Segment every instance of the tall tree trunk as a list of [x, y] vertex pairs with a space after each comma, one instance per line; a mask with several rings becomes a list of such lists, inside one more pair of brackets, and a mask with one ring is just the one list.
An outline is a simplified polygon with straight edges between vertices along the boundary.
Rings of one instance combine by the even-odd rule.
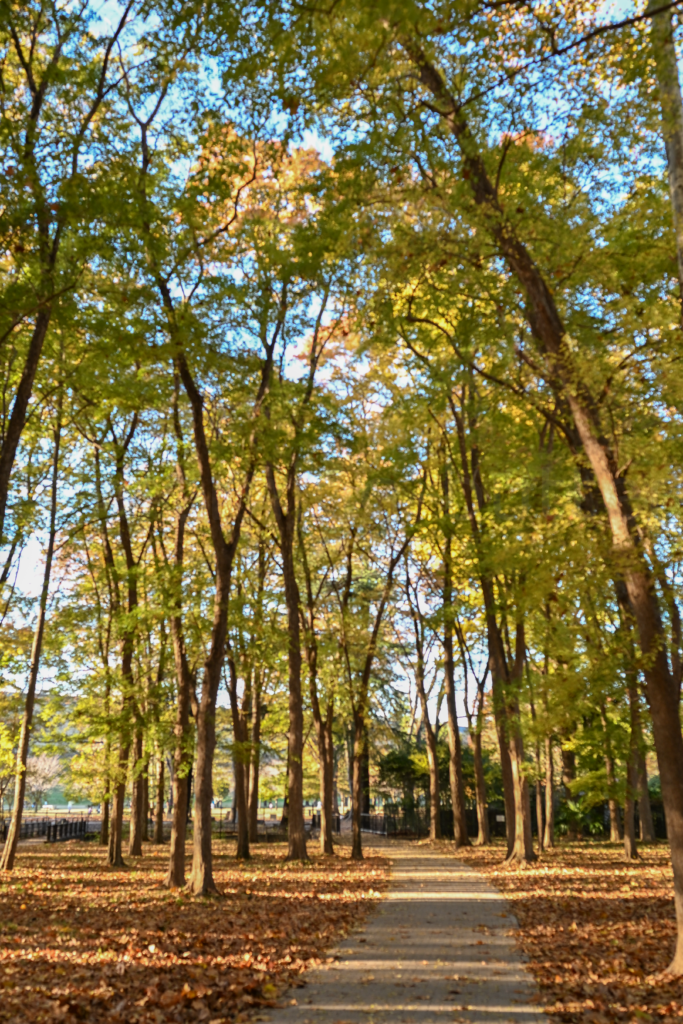
[[321, 764], [320, 772], [321, 792], [321, 827], [320, 834], [321, 852], [324, 856], [334, 854], [332, 831], [334, 784], [334, 753], [332, 728], [333, 724], [333, 705], [330, 701], [327, 707], [323, 727], [324, 740], [323, 749], [324, 758]]
[[419, 609], [419, 597], [416, 586], [412, 594], [409, 573], [409, 564], [406, 558], [406, 596], [413, 623], [416, 654], [415, 669], [415, 680], [425, 732], [429, 777], [429, 808], [430, 814], [429, 835], [431, 840], [441, 839], [439, 767], [435, 732], [429, 714], [424, 675], [424, 622]]
[[143, 747], [143, 737], [141, 729], [138, 724], [134, 732], [133, 751], [132, 782], [131, 808], [130, 813], [129, 856], [142, 856], [143, 815], [144, 811], [143, 786], [143, 765], [142, 761]]
[[[216, 706], [227, 641], [227, 622], [233, 563], [238, 545], [249, 491], [255, 470], [254, 458], [249, 463], [238, 502], [229, 539], [224, 536], [217, 490], [214, 481], [203, 415], [204, 401], [195, 382], [183, 351], [176, 351], [176, 366], [192, 409], [194, 439], [206, 512], [209, 523], [215, 559], [215, 580], [214, 609], [209, 652], [204, 664], [201, 693], [195, 705], [197, 747], [194, 774], [195, 789], [192, 869], [187, 888], [194, 895], [213, 894], [218, 892], [213, 876], [212, 839], [213, 761], [216, 741], [215, 728]], [[261, 380], [252, 416], [257, 417], [269, 382], [272, 363], [272, 348], [262, 367]], [[173, 302], [166, 284], [158, 282], [175, 331]], [[255, 431], [250, 441], [250, 451], [255, 447]]]
[[332, 837], [332, 794], [334, 767], [332, 740], [332, 730], [334, 707], [334, 694], [329, 690], [325, 718], [322, 714], [318, 690], [318, 644], [316, 618], [317, 596], [314, 591], [303, 527], [303, 518], [299, 507], [297, 527], [300, 554], [303, 568], [306, 593], [305, 640], [310, 699], [318, 747], [321, 806], [320, 845], [322, 855], [331, 855], [334, 851]]
[[544, 808], [544, 801], [541, 780], [541, 766], [540, 745], [537, 744], [536, 754], [537, 776], [535, 787], [536, 807], [537, 829], [537, 843], [539, 852], [543, 852], [544, 828], [543, 816]]
[[52, 303], [46, 303], [39, 309], [26, 354], [21, 378], [15, 394], [12, 410], [5, 430], [0, 448], [0, 538], [2, 538], [12, 469], [23, 430], [26, 422], [28, 406], [31, 397], [34, 381], [51, 318], [52, 310]]
[[616, 785], [615, 768], [611, 740], [609, 733], [609, 723], [604, 702], [601, 706], [601, 713], [604, 735], [604, 755], [608, 792], [608, 801], [610, 824], [610, 842], [617, 843], [622, 842], [622, 834], [619, 813], [619, 807], [616, 797]]
[[638, 803], [640, 826], [640, 840], [646, 842], [654, 842], [656, 838], [654, 828], [649, 790], [646, 761], [644, 752], [640, 748], [638, 756]]
[[[572, 795], [572, 788], [576, 778], [575, 751], [561, 747], [562, 771], [562, 779], [566, 794], [569, 799]], [[578, 840], [579, 834], [575, 814], [570, 808], [568, 811], [568, 838], [573, 841]]]
[[154, 829], [153, 840], [154, 844], [159, 845], [163, 844], [164, 806], [165, 778], [165, 765], [163, 753], [160, 749], [158, 760], [158, 769], [156, 795]]
[[101, 827], [99, 841], [100, 846], [108, 847], [109, 837], [110, 803], [108, 791], [107, 794], [102, 800], [102, 810]]
[[249, 782], [248, 805], [248, 833], [250, 842], [257, 842], [258, 834], [259, 784], [262, 703], [261, 702], [262, 682], [262, 669], [258, 668], [255, 674], [252, 707], [250, 761], [251, 768]]
[[[177, 689], [173, 758], [171, 776], [172, 817], [168, 871], [165, 882], [166, 886], [173, 889], [182, 888], [185, 884], [185, 864], [189, 799], [189, 785], [192, 756], [191, 708], [194, 692], [194, 679], [187, 661], [179, 611], [170, 616]], [[160, 771], [160, 790], [163, 795], [163, 767]], [[161, 815], [161, 829], [163, 829], [163, 809]]]
[[[504, 796], [508, 859], [516, 857], [516, 835], [518, 826], [515, 817], [517, 804], [523, 809], [523, 800], [516, 797], [515, 788], [515, 777], [522, 783], [519, 771], [513, 771], [511, 751], [517, 759], [517, 744], [510, 726], [507, 690], [509, 674], [503, 643], [498, 622], [493, 581], [485, 570], [481, 552], [482, 532], [477, 516], [477, 508], [481, 516], [486, 507], [486, 499], [480, 472], [478, 451], [474, 448], [468, 453], [464, 416], [457, 409], [453, 399], [449, 396], [449, 402], [456, 426], [462, 474], [461, 479], [471, 534], [477, 550], [479, 559], [480, 583], [486, 616], [487, 634], [492, 685], [493, 710], [499, 749]], [[523, 829], [523, 821], [519, 827]]]
[[351, 860], [363, 860], [361, 820], [363, 792], [362, 769], [362, 760], [364, 751], [365, 725], [363, 712], [356, 709], [353, 720], [354, 730], [353, 741], [352, 786], [351, 802], [352, 806], [352, 845]]
[[478, 728], [471, 735], [473, 747], [473, 752], [478, 829], [475, 845], [490, 845], [490, 834], [486, 793], [486, 787], [483, 762], [481, 732]]
[[149, 758], [147, 757], [144, 768], [142, 790], [142, 839], [143, 843], [149, 841], [149, 821], [150, 811], [149, 788]]
[[233, 765], [235, 784], [235, 798], [237, 817], [237, 840], [236, 857], [240, 860], [250, 860], [248, 816], [247, 809], [247, 788], [245, 776], [246, 742], [246, 723], [244, 718], [240, 713], [237, 689], [237, 668], [233, 655], [229, 651], [228, 656], [229, 676], [230, 680], [228, 688], [231, 708], [234, 740]]
[[626, 860], [635, 860], [638, 856], [635, 833], [635, 802], [637, 789], [639, 728], [637, 709], [637, 693], [634, 685], [629, 685], [630, 714], [631, 724], [629, 743], [629, 753], [627, 767], [626, 792], [624, 806], [624, 852]]
[[533, 847], [530, 798], [528, 782], [524, 770], [524, 751], [519, 704], [516, 689], [522, 677], [525, 655], [525, 638], [523, 622], [516, 625], [515, 658], [512, 670], [508, 672], [506, 700], [506, 721], [515, 806], [515, 823], [513, 848], [507, 856], [510, 861], [523, 862], [534, 861], [536, 857]]
[[127, 704], [124, 698], [124, 703], [122, 707], [122, 722], [119, 743], [119, 751], [117, 768], [114, 782], [108, 853], [108, 864], [113, 867], [122, 867], [126, 865], [123, 859], [123, 821], [127, 774], [130, 752], [129, 725], [127, 721]]
[[[119, 536], [126, 564], [127, 604], [127, 621], [122, 633], [121, 674], [123, 694], [122, 700], [117, 775], [114, 792], [108, 858], [109, 865], [119, 867], [124, 866], [122, 850], [123, 832], [123, 817], [127, 775], [131, 749], [131, 720], [135, 712], [135, 683], [133, 667], [135, 636], [135, 615], [138, 605], [137, 572], [138, 567], [133, 554], [130, 529], [125, 502], [124, 489], [124, 470], [125, 458], [140, 419], [137, 412], [133, 415], [131, 425], [124, 439], [119, 441], [110, 422], [109, 429], [115, 445], [116, 463], [113, 485], [118, 514]], [[106, 562], [114, 579], [119, 579], [106, 527], [106, 520], [101, 513]], [[101, 491], [98, 482], [98, 503], [102, 505]], [[99, 477], [99, 452], [96, 452], [96, 463]], [[131, 820], [131, 832], [135, 826]]]
[[307, 860], [303, 807], [303, 712], [301, 682], [300, 598], [294, 563], [294, 532], [297, 518], [296, 499], [296, 478], [293, 468], [296, 464], [294, 460], [287, 475], [287, 498], [285, 511], [281, 502], [273, 467], [269, 465], [265, 471], [274, 514], [279, 533], [288, 628], [289, 708], [288, 753], [288, 790], [289, 810], [288, 833], [288, 860]]
[[545, 740], [545, 822], [543, 842], [543, 849], [546, 850], [553, 848], [555, 844], [554, 839], [554, 794], [553, 743], [550, 733]]
[[[442, 604], [444, 616], [444, 631], [443, 642], [449, 752], [449, 777], [453, 815], [455, 849], [471, 845], [468, 834], [462, 768], [462, 751], [456, 711], [453, 630], [453, 612], [452, 525], [450, 521], [450, 482], [447, 462], [444, 456], [441, 466], [442, 509], [444, 516], [444, 538]], [[486, 830], [488, 842], [488, 821], [485, 809]], [[478, 835], [482, 836], [481, 821]]]
[[438, 760], [436, 738], [433, 726], [429, 718], [427, 703], [424, 687], [424, 679], [419, 685], [420, 698], [423, 705], [423, 718], [425, 730], [429, 776], [430, 822], [430, 839], [437, 840], [442, 838], [441, 828], [440, 805], [439, 768]]
[[61, 434], [61, 397], [54, 433], [51, 487], [51, 497], [48, 542], [36, 625], [32, 647], [27, 691], [17, 752], [14, 800], [9, 830], [0, 861], [0, 870], [9, 871], [13, 870], [21, 827], [25, 797], [27, 763], [35, 702], [35, 696], [41, 658], [57, 523], [57, 499]]

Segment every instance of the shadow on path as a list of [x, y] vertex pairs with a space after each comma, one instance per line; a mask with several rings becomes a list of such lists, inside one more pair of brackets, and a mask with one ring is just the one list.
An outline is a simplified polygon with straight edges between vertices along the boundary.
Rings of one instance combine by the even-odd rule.
[[513, 938], [517, 923], [504, 898], [473, 869], [440, 852], [408, 843], [392, 842], [381, 848], [392, 864], [390, 888], [377, 911], [361, 927], [331, 952], [339, 959], [306, 975], [306, 987], [294, 991], [298, 1003], [262, 1016], [270, 1024], [429, 1024], [460, 1021], [475, 1024], [546, 1024], [542, 1009], [531, 1002], [537, 990]]

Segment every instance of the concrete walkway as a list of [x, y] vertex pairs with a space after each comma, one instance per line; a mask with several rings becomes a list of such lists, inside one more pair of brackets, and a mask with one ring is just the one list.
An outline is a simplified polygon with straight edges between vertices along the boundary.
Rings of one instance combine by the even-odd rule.
[[392, 862], [390, 889], [378, 908], [363, 925], [331, 952], [340, 959], [305, 975], [307, 986], [289, 992], [286, 999], [296, 999], [296, 1004], [262, 1015], [271, 1024], [439, 1024], [457, 1022], [476, 1024], [546, 1024], [542, 1010], [530, 1001], [537, 989], [513, 940], [516, 921], [503, 897], [472, 869], [447, 855], [407, 843], [391, 843], [381, 850]]

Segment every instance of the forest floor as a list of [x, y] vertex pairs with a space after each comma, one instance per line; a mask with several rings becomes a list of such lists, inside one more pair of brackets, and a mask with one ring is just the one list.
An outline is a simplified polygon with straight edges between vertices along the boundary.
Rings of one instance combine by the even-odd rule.
[[337, 856], [321, 858], [311, 851], [311, 864], [286, 864], [284, 844], [257, 845], [250, 863], [236, 863], [231, 842], [215, 860], [215, 878], [224, 898], [198, 900], [163, 888], [169, 848], [146, 845], [143, 859], [128, 859], [128, 869], [114, 870], [104, 866], [104, 851], [93, 843], [69, 842], [58, 846], [28, 845], [20, 850], [16, 870], [0, 882], [0, 1021], [10, 1024], [75, 1024], [79, 1022], [117, 1024], [161, 1024], [187, 1021], [220, 1023], [253, 1019], [259, 1008], [277, 1005], [278, 998], [306, 970], [325, 961], [326, 951], [362, 920], [386, 887], [389, 863], [380, 856], [368, 856], [362, 864], [352, 863], [345, 848]]
[[516, 938], [539, 985], [542, 1003], [549, 1017], [568, 1022], [643, 1024], [650, 1022], [680, 1022], [683, 1017], [683, 980], [673, 980], [662, 975], [672, 957], [675, 941], [673, 886], [668, 846], [665, 842], [639, 846], [640, 859], [631, 863], [624, 862], [621, 846], [595, 842], [562, 843], [557, 849], [545, 852], [536, 864], [515, 869], [501, 865], [505, 845], [459, 851], [457, 856], [486, 876], [508, 899], [521, 927]]

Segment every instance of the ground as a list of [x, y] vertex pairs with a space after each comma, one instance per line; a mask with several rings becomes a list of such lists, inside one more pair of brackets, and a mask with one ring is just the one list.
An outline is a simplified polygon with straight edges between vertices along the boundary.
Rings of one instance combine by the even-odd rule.
[[378, 856], [353, 864], [343, 848], [335, 858], [312, 855], [311, 864], [287, 864], [284, 844], [258, 845], [249, 863], [237, 864], [229, 846], [216, 859], [215, 877], [224, 896], [219, 899], [194, 899], [162, 888], [169, 849], [146, 846], [143, 859], [131, 859], [125, 871], [106, 868], [102, 849], [91, 843], [70, 842], [48, 848], [42, 844], [20, 851], [15, 872], [0, 881], [0, 1021], [14, 1024], [86, 1021], [90, 1024], [160, 1024], [189, 1021], [229, 1022], [257, 1018], [260, 1007], [268, 1006], [308, 968], [320, 963], [329, 947], [365, 916], [385, 887], [388, 863]]
[[[257, 846], [253, 860], [244, 866], [235, 862], [229, 846], [216, 859], [216, 876], [224, 898], [196, 900], [162, 888], [168, 849], [145, 846], [145, 856], [120, 872], [104, 867], [102, 850], [91, 843], [72, 842], [52, 847], [38, 845], [21, 851], [16, 872], [0, 881], [0, 1021], [15, 1024], [87, 1021], [93, 1024], [160, 1024], [189, 1021], [229, 1022], [257, 1018], [264, 1008], [292, 997], [284, 989], [326, 958], [328, 949], [374, 906], [387, 881], [387, 860], [374, 855], [360, 865], [350, 861], [344, 848], [333, 858], [313, 857], [310, 865], [286, 864], [284, 844]], [[682, 1024], [683, 982], [661, 977], [673, 952], [675, 932], [671, 871], [667, 844], [641, 845], [639, 862], [624, 863], [620, 848], [599, 842], [565, 843], [533, 865], [517, 869], [502, 866], [503, 846], [462, 851], [459, 856], [497, 886], [511, 901], [521, 927], [518, 938], [540, 987], [540, 1000], [552, 1019], [590, 1024], [659, 1022]]]
[[484, 873], [511, 901], [521, 927], [518, 940], [528, 957], [541, 991], [541, 999], [550, 1017], [564, 1021], [603, 1024], [610, 1022], [677, 1022], [683, 1017], [683, 980], [671, 980], [661, 976], [673, 956], [675, 933], [672, 875], [667, 844], [641, 845], [639, 861], [625, 863], [621, 846], [586, 841], [579, 843], [563, 843], [559, 848], [545, 853], [535, 865], [509, 869], [501, 864], [505, 849], [500, 845], [463, 851], [463, 860]]

